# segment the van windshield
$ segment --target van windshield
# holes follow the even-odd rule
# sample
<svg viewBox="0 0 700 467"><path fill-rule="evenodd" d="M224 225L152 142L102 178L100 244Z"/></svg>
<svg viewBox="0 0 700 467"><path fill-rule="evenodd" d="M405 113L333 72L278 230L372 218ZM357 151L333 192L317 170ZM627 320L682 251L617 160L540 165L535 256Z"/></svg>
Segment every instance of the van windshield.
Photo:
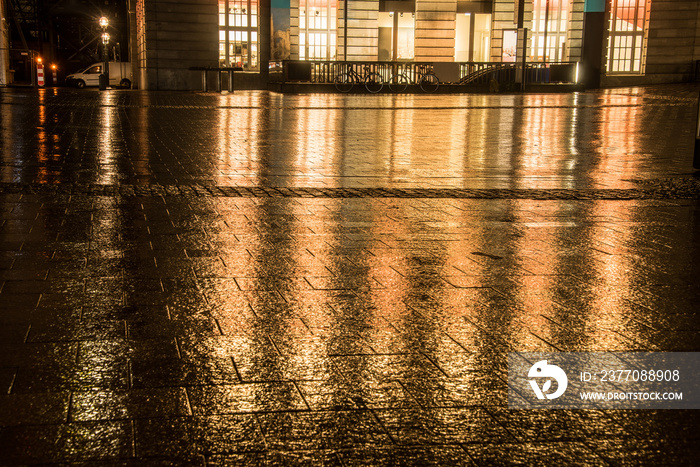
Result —
<svg viewBox="0 0 700 467"><path fill-rule="evenodd" d="M80 71L75 72L75 74L99 74L101 71L101 66L99 65L91 65L86 68L82 69L78 70Z"/></svg>

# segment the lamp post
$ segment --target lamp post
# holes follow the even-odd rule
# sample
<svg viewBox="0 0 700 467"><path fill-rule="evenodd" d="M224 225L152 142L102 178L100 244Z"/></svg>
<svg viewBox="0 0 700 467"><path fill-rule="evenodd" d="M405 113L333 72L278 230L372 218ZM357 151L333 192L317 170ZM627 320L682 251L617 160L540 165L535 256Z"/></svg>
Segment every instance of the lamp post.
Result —
<svg viewBox="0 0 700 467"><path fill-rule="evenodd" d="M102 28L103 58L103 71L100 77L100 90L106 89L109 83L109 74L108 51L108 47L110 36L106 30L109 24L109 20L104 16L99 19L99 24Z"/></svg>

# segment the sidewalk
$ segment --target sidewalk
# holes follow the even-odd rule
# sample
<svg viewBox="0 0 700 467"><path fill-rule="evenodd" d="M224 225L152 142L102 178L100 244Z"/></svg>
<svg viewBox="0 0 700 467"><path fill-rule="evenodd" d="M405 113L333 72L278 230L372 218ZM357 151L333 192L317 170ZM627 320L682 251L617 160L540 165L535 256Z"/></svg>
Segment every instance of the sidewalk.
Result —
<svg viewBox="0 0 700 467"><path fill-rule="evenodd" d="M374 96L166 93L56 89L42 92L0 89L0 465L52 464L93 465L487 465L514 463L545 465L693 465L700 432L700 414L689 410L508 410L508 352L700 351L700 247L700 184L691 169L698 87L681 85L555 95Z"/></svg>

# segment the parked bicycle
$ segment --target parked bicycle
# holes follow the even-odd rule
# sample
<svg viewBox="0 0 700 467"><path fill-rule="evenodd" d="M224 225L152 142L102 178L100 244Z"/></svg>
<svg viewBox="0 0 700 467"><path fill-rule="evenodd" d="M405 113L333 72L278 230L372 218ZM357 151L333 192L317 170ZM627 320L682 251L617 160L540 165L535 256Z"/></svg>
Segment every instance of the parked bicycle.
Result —
<svg viewBox="0 0 700 467"><path fill-rule="evenodd" d="M361 76L352 65L345 65L343 70L335 76L334 85L339 92L345 93L349 92L356 84L363 83L366 90L371 93L378 93L384 87L384 79L379 73L371 71L369 66L364 66L364 72Z"/></svg>
<svg viewBox="0 0 700 467"><path fill-rule="evenodd" d="M439 80L432 70L426 66L421 66L416 71L416 82L420 87L423 92L432 93L438 89L439 85ZM397 73L391 76L388 85L391 91L399 93L404 92L412 81L406 74L406 70L404 69Z"/></svg>

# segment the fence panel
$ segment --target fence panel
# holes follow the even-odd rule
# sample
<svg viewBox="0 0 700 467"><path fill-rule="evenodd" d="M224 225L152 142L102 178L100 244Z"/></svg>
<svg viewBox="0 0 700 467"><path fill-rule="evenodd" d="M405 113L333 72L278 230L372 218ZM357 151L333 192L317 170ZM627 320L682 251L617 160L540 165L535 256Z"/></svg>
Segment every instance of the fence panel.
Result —
<svg viewBox="0 0 700 467"><path fill-rule="evenodd" d="M434 64L427 62L401 62L367 61L348 62L338 61L301 61L285 60L283 65L285 81L301 81L297 79L289 79L290 75L298 78L299 74L294 72L300 68L302 63L304 67L311 66L309 82L319 84L333 84L336 76L346 73L350 73L363 79L367 74L376 72L382 76L385 82L389 82L393 76L404 75L411 84L417 84L424 73L433 71ZM515 83L516 76L519 65L508 62L459 62L459 81L452 84L483 86L495 81L500 84ZM530 62L525 65L525 78L526 84L571 84L576 83L578 76L578 62L549 63L545 62ZM444 83L442 79L438 74L438 79Z"/></svg>

